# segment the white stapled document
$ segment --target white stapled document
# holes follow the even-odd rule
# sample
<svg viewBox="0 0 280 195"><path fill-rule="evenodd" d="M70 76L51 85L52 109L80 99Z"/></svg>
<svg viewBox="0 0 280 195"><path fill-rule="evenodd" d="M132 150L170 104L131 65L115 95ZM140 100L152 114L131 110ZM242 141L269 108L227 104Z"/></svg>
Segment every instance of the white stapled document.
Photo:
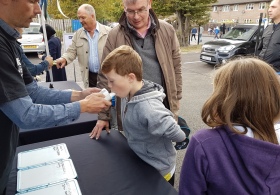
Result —
<svg viewBox="0 0 280 195"><path fill-rule="evenodd" d="M80 188L78 184L77 180L73 179L74 180L66 180L68 181L58 183L41 188L26 192L15 194L18 195L82 195Z"/></svg>
<svg viewBox="0 0 280 195"><path fill-rule="evenodd" d="M18 163L17 168L20 169L26 169L31 168L31 167L50 162L64 159L68 159L70 156L67 147L65 143L60 143L62 144L58 144L45 147L39 148L18 153Z"/></svg>
<svg viewBox="0 0 280 195"><path fill-rule="evenodd" d="M71 159L65 159L67 160L62 160L56 161L42 165L37 167L33 167L29 169L23 169L18 171L17 174L17 191L20 192L28 191L44 187L46 187L53 184L71 179L75 179L77 176L77 174L72 161Z"/></svg>

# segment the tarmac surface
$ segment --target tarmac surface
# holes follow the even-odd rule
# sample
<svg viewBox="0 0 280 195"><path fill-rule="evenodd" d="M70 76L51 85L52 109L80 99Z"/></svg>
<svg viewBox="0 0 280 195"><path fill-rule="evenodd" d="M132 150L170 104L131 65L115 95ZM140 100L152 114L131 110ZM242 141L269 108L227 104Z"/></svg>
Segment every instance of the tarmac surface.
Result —
<svg viewBox="0 0 280 195"><path fill-rule="evenodd" d="M190 40L190 45L197 45L201 45L208 41L210 41L214 40L214 35L209 35L205 33L202 35L201 42L199 42L199 44L198 43L198 37L196 34L196 41L194 38L191 42Z"/></svg>

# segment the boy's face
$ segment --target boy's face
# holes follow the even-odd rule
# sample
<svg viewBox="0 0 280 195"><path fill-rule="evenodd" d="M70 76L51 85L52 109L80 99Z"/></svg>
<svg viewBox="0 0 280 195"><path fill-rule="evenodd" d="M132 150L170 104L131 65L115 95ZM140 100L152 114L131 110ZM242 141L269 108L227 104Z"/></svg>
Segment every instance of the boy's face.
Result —
<svg viewBox="0 0 280 195"><path fill-rule="evenodd" d="M124 98L128 96L130 92L131 88L131 79L128 75L122 76L116 73L115 70L111 70L109 73L105 74L108 80L108 85L112 92L116 93L116 97L117 96L121 98Z"/></svg>

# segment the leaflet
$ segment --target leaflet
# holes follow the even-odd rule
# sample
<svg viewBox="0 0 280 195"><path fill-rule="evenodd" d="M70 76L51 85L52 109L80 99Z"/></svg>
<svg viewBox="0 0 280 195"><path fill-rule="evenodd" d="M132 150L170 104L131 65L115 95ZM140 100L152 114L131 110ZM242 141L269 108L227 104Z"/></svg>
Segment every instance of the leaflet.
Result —
<svg viewBox="0 0 280 195"><path fill-rule="evenodd" d="M31 168L34 166L36 166L50 162L64 159L68 159L70 156L67 147L65 143L60 143L62 144L58 144L50 146L40 148L26 151L18 153L18 164L17 168L20 169L26 169Z"/></svg>
<svg viewBox="0 0 280 195"><path fill-rule="evenodd" d="M73 179L74 180L69 180L51 185L31 191L20 193L15 194L17 195L82 195L80 188L78 184L77 180Z"/></svg>
<svg viewBox="0 0 280 195"><path fill-rule="evenodd" d="M20 192L28 191L40 188L49 186L49 185L64 181L71 179L75 179L77 176L77 174L72 161L71 159L66 159L44 164L36 167L31 167L33 168L19 170L17 173L17 191Z"/></svg>

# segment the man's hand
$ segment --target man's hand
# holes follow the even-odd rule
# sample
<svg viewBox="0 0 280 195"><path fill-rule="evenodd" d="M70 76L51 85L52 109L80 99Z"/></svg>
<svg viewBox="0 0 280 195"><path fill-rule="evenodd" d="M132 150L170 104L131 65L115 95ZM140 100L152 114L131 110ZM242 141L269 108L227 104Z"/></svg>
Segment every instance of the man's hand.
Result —
<svg viewBox="0 0 280 195"><path fill-rule="evenodd" d="M42 60L43 54L38 54L38 58Z"/></svg>
<svg viewBox="0 0 280 195"><path fill-rule="evenodd" d="M46 56L45 58L46 62L47 60L49 64L48 69L50 69L53 65L53 57L49 56Z"/></svg>
<svg viewBox="0 0 280 195"><path fill-rule="evenodd" d="M73 102L85 99L87 96L93 93L98 93L102 90L98 88L88 88L82 91L80 91L72 90L71 101L72 102Z"/></svg>
<svg viewBox="0 0 280 195"><path fill-rule="evenodd" d="M67 65L67 62L65 58L60 57L60 58L56 60L56 63L57 69L61 69Z"/></svg>
<svg viewBox="0 0 280 195"><path fill-rule="evenodd" d="M102 90L98 88L88 88L86 89L81 92L81 99L83 99L87 96L93 93L98 93Z"/></svg>
<svg viewBox="0 0 280 195"><path fill-rule="evenodd" d="M100 93L92 93L92 94L87 96L85 99L81 100L80 101L81 109L81 113L85 112L92 113L98 113L104 109L108 109L111 105L111 102L107 100L103 99L106 97L102 94Z"/></svg>
<svg viewBox="0 0 280 195"><path fill-rule="evenodd" d="M107 133L110 133L109 127L109 123L108 121L98 120L95 127L94 127L92 131L89 135L91 139L95 138L96 140L99 139L101 133L104 127L106 128Z"/></svg>

